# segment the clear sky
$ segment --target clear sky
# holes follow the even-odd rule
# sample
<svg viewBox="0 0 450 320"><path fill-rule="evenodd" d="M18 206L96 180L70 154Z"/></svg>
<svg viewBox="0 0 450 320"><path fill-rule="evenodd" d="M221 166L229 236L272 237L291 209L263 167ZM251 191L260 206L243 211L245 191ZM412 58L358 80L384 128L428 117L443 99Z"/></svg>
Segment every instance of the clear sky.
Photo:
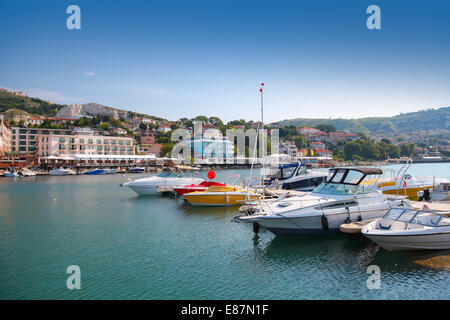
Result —
<svg viewBox="0 0 450 320"><path fill-rule="evenodd" d="M259 120L259 82L265 82L265 122L301 117L343 117L386 116L428 108L436 108L450 105L450 1L367 1L357 0L339 1L231 0L99 1L62 0L42 1L0 0L0 87L25 91L29 95L65 104L92 102L154 115L174 120L198 115L217 116L226 121L240 118ZM67 30L66 25L66 7L76 3L81 9L81 30ZM376 3L381 9L381 30L369 30L366 26L366 7Z"/></svg>

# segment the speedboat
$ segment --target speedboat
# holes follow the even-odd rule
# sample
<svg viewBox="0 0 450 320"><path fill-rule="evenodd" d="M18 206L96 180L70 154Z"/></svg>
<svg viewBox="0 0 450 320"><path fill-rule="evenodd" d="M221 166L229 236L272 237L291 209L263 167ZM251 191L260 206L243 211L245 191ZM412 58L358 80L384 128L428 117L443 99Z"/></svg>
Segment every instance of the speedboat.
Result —
<svg viewBox="0 0 450 320"><path fill-rule="evenodd" d="M36 173L31 170L27 168L21 168L19 172L19 176L20 175L24 177L36 176Z"/></svg>
<svg viewBox="0 0 450 320"><path fill-rule="evenodd" d="M442 183L437 186L435 186L432 190L428 189L424 189L423 191L418 192L418 200L421 201L433 202L438 201L442 201L449 202L450 204L450 183Z"/></svg>
<svg viewBox="0 0 450 320"><path fill-rule="evenodd" d="M385 249L390 251L401 250L445 249L450 249L450 218L446 215L450 215L450 212L445 212L421 210L409 209L391 208L383 218L377 219L364 226L361 232L366 237Z"/></svg>
<svg viewBox="0 0 450 320"><path fill-rule="evenodd" d="M261 197L261 195L238 187L232 186L211 186L204 191L200 191L188 193L183 194L183 198L192 205L197 206L229 206L242 205L246 201L256 200Z"/></svg>
<svg viewBox="0 0 450 320"><path fill-rule="evenodd" d="M136 167L129 168L127 171L127 172L132 173L142 173L146 170L144 169L146 168L140 167L134 166Z"/></svg>
<svg viewBox="0 0 450 320"><path fill-rule="evenodd" d="M219 183L211 181L202 181L201 183L196 185L194 184L183 186L178 187L174 187L173 189L179 196L183 196L184 194L199 191L204 191L208 189L209 187L214 186L226 186L226 184Z"/></svg>
<svg viewBox="0 0 450 320"><path fill-rule="evenodd" d="M19 176L18 172L13 170L12 168L11 170L7 171L4 172L4 176L6 177L13 178L19 177Z"/></svg>
<svg viewBox="0 0 450 320"><path fill-rule="evenodd" d="M107 169L106 170L106 174L115 174L117 171L117 169L111 168Z"/></svg>
<svg viewBox="0 0 450 320"><path fill-rule="evenodd" d="M172 172L162 172L157 175L149 177L133 180L120 185L128 187L140 195L156 195L161 188L170 188L192 184L196 185L202 182L204 180L200 178L191 177L187 177L176 174Z"/></svg>
<svg viewBox="0 0 450 320"><path fill-rule="evenodd" d="M50 171L50 175L55 176L64 176L68 174L69 174L70 171L67 169L61 167L59 168L55 168Z"/></svg>
<svg viewBox="0 0 450 320"><path fill-rule="evenodd" d="M107 174L108 169L94 169L87 171L86 175L103 175Z"/></svg>
<svg viewBox="0 0 450 320"><path fill-rule="evenodd" d="M327 176L327 172L317 171L307 169L303 163L295 162L287 164L280 165L276 171L266 178L264 180L264 184L272 187L276 187L276 183L278 183L278 188L288 190L307 191L311 191L321 183L326 180Z"/></svg>
<svg viewBox="0 0 450 320"><path fill-rule="evenodd" d="M419 177L413 176L409 174L406 174L402 177L398 177L395 179L384 179L380 181L373 182L373 187L382 191L383 193L388 194L404 195L405 196L412 200L418 200L418 193L423 191L427 189L429 190L442 183L446 183L450 182L450 181L444 178L434 177ZM372 182L368 181L366 182L369 184Z"/></svg>
<svg viewBox="0 0 450 320"><path fill-rule="evenodd" d="M327 181L322 183L311 192L288 198L281 197L275 200L261 201L259 206L253 207L253 211L248 214L237 217L237 221L253 222L254 230L257 233L261 225L277 235L292 234L315 234L335 232L339 231L339 226L344 223L374 219L381 217L392 207L397 206L411 207L409 201L403 197L392 197L388 198L379 191L362 184L366 177L383 174L381 169L373 168L342 167L329 169L329 177Z"/></svg>

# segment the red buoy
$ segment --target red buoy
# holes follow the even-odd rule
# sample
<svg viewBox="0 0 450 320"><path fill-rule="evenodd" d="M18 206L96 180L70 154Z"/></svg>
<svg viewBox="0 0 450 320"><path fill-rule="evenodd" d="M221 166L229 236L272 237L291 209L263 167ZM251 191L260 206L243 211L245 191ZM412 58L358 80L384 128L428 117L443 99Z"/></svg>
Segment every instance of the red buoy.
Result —
<svg viewBox="0 0 450 320"><path fill-rule="evenodd" d="M208 179L212 179L211 180L215 178L216 176L215 172L213 171L209 171L207 174Z"/></svg>

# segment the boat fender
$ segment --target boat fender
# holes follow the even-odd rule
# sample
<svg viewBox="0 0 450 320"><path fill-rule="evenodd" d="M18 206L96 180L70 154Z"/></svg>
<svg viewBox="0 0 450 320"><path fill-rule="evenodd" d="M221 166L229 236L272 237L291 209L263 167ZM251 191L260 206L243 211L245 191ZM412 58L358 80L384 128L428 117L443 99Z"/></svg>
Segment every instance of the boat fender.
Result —
<svg viewBox="0 0 450 320"><path fill-rule="evenodd" d="M260 226L258 222L253 222L253 229L254 233L257 233L255 234L259 233Z"/></svg>
<svg viewBox="0 0 450 320"><path fill-rule="evenodd" d="M423 199L428 202L430 199L430 190L428 189L424 189L423 192Z"/></svg>
<svg viewBox="0 0 450 320"><path fill-rule="evenodd" d="M321 218L322 226L323 231L328 231L329 229L327 217L323 214Z"/></svg>
<svg viewBox="0 0 450 320"><path fill-rule="evenodd" d="M349 207L346 207L346 208L348 215L347 220L346 218L345 223L350 223L351 221L352 223L351 218Z"/></svg>

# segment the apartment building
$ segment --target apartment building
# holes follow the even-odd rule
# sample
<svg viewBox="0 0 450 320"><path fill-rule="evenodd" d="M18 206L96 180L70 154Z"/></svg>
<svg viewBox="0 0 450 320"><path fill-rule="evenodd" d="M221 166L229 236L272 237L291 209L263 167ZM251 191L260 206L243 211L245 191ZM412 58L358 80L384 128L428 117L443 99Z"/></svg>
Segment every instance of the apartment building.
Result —
<svg viewBox="0 0 450 320"><path fill-rule="evenodd" d="M0 114L0 155L2 155L6 153L11 151L11 130L6 124L4 120L4 116Z"/></svg>

